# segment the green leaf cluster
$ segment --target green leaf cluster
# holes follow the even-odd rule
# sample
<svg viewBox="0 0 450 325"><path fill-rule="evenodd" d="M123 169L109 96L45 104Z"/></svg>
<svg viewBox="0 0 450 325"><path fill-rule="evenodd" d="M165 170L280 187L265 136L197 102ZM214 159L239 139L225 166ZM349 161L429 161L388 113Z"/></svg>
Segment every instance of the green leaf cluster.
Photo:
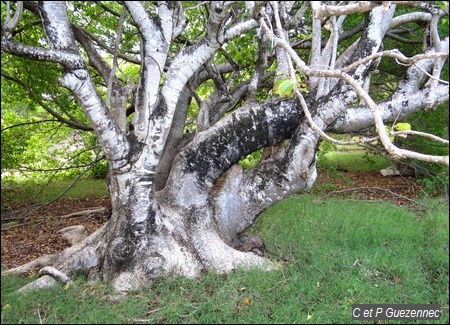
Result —
<svg viewBox="0 0 450 325"><path fill-rule="evenodd" d="M275 82L273 90L275 94L276 94L282 98L287 97L293 97L293 92L294 84L290 78L285 78L287 79L279 79Z"/></svg>
<svg viewBox="0 0 450 325"><path fill-rule="evenodd" d="M276 80L274 84L273 91L276 94L281 98L288 97L292 98L294 94L293 92L294 88L294 83L290 78L286 77L282 78ZM305 76L302 76L301 73L296 73L295 76L297 84L297 88L301 91L305 93L309 93L308 84ZM283 74L283 72L278 72L278 74Z"/></svg>

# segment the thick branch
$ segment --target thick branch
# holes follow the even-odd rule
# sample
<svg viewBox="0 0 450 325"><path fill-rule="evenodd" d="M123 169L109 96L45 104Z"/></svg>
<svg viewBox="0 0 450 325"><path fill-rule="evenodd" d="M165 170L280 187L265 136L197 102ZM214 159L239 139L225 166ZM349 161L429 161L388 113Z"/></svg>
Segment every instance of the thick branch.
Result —
<svg viewBox="0 0 450 325"><path fill-rule="evenodd" d="M298 102L277 99L261 105L255 103L241 108L220 121L206 131L199 133L193 141L183 150L175 161L171 176L163 194L164 199L183 206L190 206L187 202L179 202L187 199L180 194L186 191L192 194L197 188L199 195L205 195L206 193L223 173L243 157L261 148L290 137L297 126L300 119L300 109Z"/></svg>
<svg viewBox="0 0 450 325"><path fill-rule="evenodd" d="M1 47L2 51L21 57L36 60L40 60L62 64L64 66L70 67L79 68L83 66L83 59L77 54L72 53L74 52L63 50L48 50L46 49L19 43L12 40L7 40L6 37L2 36L2 40Z"/></svg>
<svg viewBox="0 0 450 325"><path fill-rule="evenodd" d="M416 92L397 95L388 100L378 103L378 105L383 121L386 123L397 121L403 121L408 116L418 111L423 109L426 104L429 90L427 88ZM357 132L374 125L373 117L369 108L365 105L364 105L353 108L349 108L327 128L326 132L339 133ZM432 104L435 107L448 101L449 99L449 86L441 85L436 90L435 102ZM404 107L408 107L407 111Z"/></svg>
<svg viewBox="0 0 450 325"><path fill-rule="evenodd" d="M160 81L162 75L168 52L172 33L172 27L166 16L171 14L170 10L163 10L164 16L160 17L164 24L165 31L162 26L158 26L140 2L130 1L125 1L124 3L138 29L142 39L141 50L142 61L136 98L135 109L135 114L133 122L135 129L134 133L139 140L150 142L150 137L148 137L150 130L150 116L156 108ZM170 38L166 37L169 32Z"/></svg>

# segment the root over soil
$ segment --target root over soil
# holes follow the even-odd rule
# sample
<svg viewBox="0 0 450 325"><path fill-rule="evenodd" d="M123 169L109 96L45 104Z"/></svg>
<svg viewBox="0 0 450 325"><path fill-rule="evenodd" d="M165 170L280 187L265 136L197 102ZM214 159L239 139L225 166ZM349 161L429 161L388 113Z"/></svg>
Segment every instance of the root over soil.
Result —
<svg viewBox="0 0 450 325"><path fill-rule="evenodd" d="M8 206L8 202L4 202L2 197L2 206L8 208L2 214L1 249L1 260L2 270L14 268L34 260L40 256L58 253L69 246L62 238L61 229L69 226L84 225L88 236L108 220L111 214L111 205L109 197L92 197L80 199L63 199L33 211L32 207L22 206ZM345 195L364 200L375 200L388 201L397 205L407 205L412 203L420 189L415 182L414 178L397 176L389 177L384 177L377 171L369 172L343 172L333 176L320 172L317 181L312 191L318 195L340 196ZM73 213L100 208L104 207L103 211L77 215ZM28 217L23 220L19 217L26 212Z"/></svg>

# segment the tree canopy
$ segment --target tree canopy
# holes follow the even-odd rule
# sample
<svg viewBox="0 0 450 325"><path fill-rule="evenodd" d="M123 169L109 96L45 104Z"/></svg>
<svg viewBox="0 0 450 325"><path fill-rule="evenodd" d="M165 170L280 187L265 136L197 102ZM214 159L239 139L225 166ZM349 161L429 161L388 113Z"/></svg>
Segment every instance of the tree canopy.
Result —
<svg viewBox="0 0 450 325"><path fill-rule="evenodd" d="M2 170L21 167L23 172L36 161L45 160L48 168L57 168L62 162L52 161L52 155L37 152L33 146L42 146L36 136L36 129L42 135L44 127L52 136L42 141L57 143L67 136L71 129L86 131L93 130L71 94L61 87L48 87L48 83L54 83L60 73L59 66L43 62L37 65L20 56L12 56L2 51L2 130L3 147ZM132 88L138 83L140 60L139 35L129 14L122 12L121 4L112 2L93 4L80 2L68 4L68 10L78 43L82 39L86 49L85 58L91 62L90 69L98 68L93 76L99 90L106 100L108 92L108 79L105 75L116 74L119 82ZM194 86L183 131L192 132L198 128L199 105L207 105L217 97L217 91L211 96L215 88L220 89L233 86L241 92L233 96L238 99L251 79L254 67L259 57L264 59L269 72L254 92L259 100L267 98L273 93L284 97L293 95L294 82L287 79L286 72L273 83L276 62L274 55L258 53L261 31L250 29L237 38L231 39L222 46L208 64L219 66L220 78L205 77ZM429 14L425 14L426 5L408 5L397 8L397 16L402 15L401 27L388 32L383 44L385 49L396 49L408 57L421 52L429 32ZM169 57L174 57L181 48L197 43L205 36L207 21L207 6L203 3L184 1L179 24L180 33L171 46ZM300 58L306 62L310 59L313 34L311 10L306 3L299 2L291 6L290 28L286 32L292 47ZM396 58L391 58L385 53L376 70L369 91L375 100L386 99L400 81L408 63L392 64ZM44 31L39 22L37 3L24 3L26 10L21 11L20 28L13 32L29 45L38 46L44 43ZM356 12L341 19L339 35L339 53L356 40L363 29L364 14ZM70 160L69 166L88 165L98 156L92 135L76 132L82 137L88 151L76 150L77 159ZM444 139L446 126L442 124L448 117L442 109L436 115L439 122L428 123L428 129L422 130L419 125L421 119L415 122L411 131L428 131ZM235 21L251 17L243 3L234 3L230 14ZM129 89L126 106L127 123L131 122L134 110L134 91ZM444 35L449 23L445 15L433 26L440 35ZM15 9L14 3L5 2L2 13L2 19L11 19ZM321 30L320 41L323 45L332 32L329 19ZM296 81L300 90L308 91L309 77L301 81L301 73L297 72ZM427 6L443 13L447 11L446 2L436 2ZM274 44L267 38L265 44L267 53ZM65 129L58 141L54 134L55 127L60 132ZM5 131L16 124L23 125L20 129ZM148 4L148 9L156 15L156 6ZM448 78L448 68L444 67L442 78ZM411 14L420 7L422 17ZM29 123L47 123L49 127ZM429 146L422 146L422 151L426 153ZM229 111L235 110L237 99L234 103ZM103 70L103 77L98 73L98 69ZM42 80L38 84L32 80Z"/></svg>

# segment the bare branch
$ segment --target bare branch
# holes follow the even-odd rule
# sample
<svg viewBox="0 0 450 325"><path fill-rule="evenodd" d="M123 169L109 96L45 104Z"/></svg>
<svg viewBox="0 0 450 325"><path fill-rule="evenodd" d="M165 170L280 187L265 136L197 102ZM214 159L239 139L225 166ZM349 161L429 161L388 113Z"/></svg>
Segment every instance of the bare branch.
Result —
<svg viewBox="0 0 450 325"><path fill-rule="evenodd" d="M414 56L409 58L403 55L399 50L395 49L393 50L388 50L375 53L359 60L341 69L343 70L341 71L348 72L352 70L363 63L374 60L381 57L391 57L405 63L412 64L416 63L421 60L433 58L437 58L446 57L449 55L449 52L442 52L432 53L418 54Z"/></svg>
<svg viewBox="0 0 450 325"><path fill-rule="evenodd" d="M379 4L372 1L358 1L357 3L340 6L324 5L320 4L320 2L311 1L311 6L313 10L314 14L314 18L321 19L332 16L347 15L352 13L356 13L368 11L381 4Z"/></svg>
<svg viewBox="0 0 450 325"><path fill-rule="evenodd" d="M390 132L389 135L398 136L405 136L409 134L414 135L416 135L428 138L435 141L440 142L444 144L449 144L449 140L448 139L444 139L432 134L411 130L405 130L403 131L398 131Z"/></svg>
<svg viewBox="0 0 450 325"><path fill-rule="evenodd" d="M10 5L10 1L6 1L6 17L4 25L5 30L10 31L11 31L16 28L19 21L22 15L23 7L23 1L17 1L16 4L16 9L12 18L10 18L10 14L11 10Z"/></svg>
<svg viewBox="0 0 450 325"><path fill-rule="evenodd" d="M449 156L440 156L426 155L404 149L400 149L391 142L383 121L380 108L373 100L362 86L352 77L343 71L339 70L322 70L312 69L305 64L285 40L275 37L270 29L261 18L260 23L262 29L273 41L275 45L283 48L290 56L294 61L300 70L309 76L328 77L337 77L350 85L367 105L371 111L374 123L381 142L385 148L393 158L397 159L404 158L412 158L425 161L443 163L449 166ZM296 79L291 76L294 86L295 93L298 98L307 117L308 117L308 109L304 100L296 86ZM325 135L321 127L317 126L310 116L308 120L313 128L323 136Z"/></svg>
<svg viewBox="0 0 450 325"><path fill-rule="evenodd" d="M107 209L104 207L96 207L94 208L88 209L71 213L60 216L57 218L68 218L78 216L87 215L95 213L99 213L104 211ZM65 227L64 229L66 229Z"/></svg>
<svg viewBox="0 0 450 325"><path fill-rule="evenodd" d="M79 55L67 50L56 50L50 49L50 50L38 47L32 46L27 45L16 42L12 40L8 40L2 36L2 43L1 47L3 51L25 58L36 60L44 60L50 62L59 63L65 66L73 68L78 68L83 66L83 60Z"/></svg>
<svg viewBox="0 0 450 325"><path fill-rule="evenodd" d="M3 128L0 131L1 132L5 131L12 128L19 127L26 125L37 124L41 123L54 122L60 123L61 122L55 119L48 119L46 120L42 120L27 122L20 123Z"/></svg>
<svg viewBox="0 0 450 325"><path fill-rule="evenodd" d="M19 79L8 74L2 70L1 75L7 79L14 82L23 87L30 97L35 101L51 115L58 121L67 125L70 127L86 131L93 131L92 127L84 124L79 121L75 120L72 117L69 119L64 118L61 114L58 113L43 101L41 98L37 97L28 84Z"/></svg>

